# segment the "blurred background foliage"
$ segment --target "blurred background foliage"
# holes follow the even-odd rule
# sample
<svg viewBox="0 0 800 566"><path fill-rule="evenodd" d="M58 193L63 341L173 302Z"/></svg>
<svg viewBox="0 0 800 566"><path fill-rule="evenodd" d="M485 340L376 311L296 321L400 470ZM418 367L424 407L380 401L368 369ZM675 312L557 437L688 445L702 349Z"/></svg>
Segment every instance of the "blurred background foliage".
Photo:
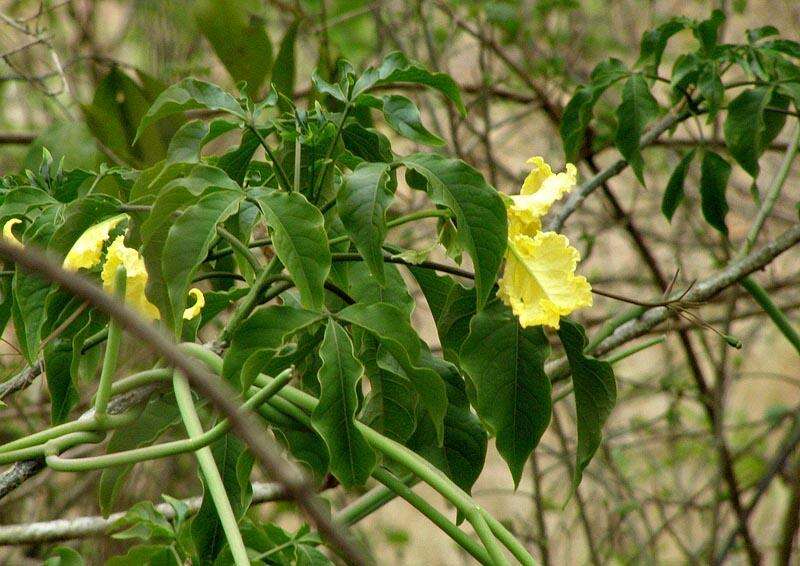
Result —
<svg viewBox="0 0 800 566"><path fill-rule="evenodd" d="M331 78L341 56L364 68L395 49L453 76L461 86L469 113L463 118L433 95L410 91L423 112L423 122L447 143L441 150L476 165L501 191L517 193L530 155L542 155L556 165L565 162L559 128L566 103L599 62L615 56L630 66L637 60L642 33L676 15L705 18L716 8L728 15L720 30L721 41L745 42L745 30L773 24L790 40L800 34L800 4L792 0L523 0L517 1L363 0L131 0L9 1L0 1L0 166L4 172L38 168L44 146L66 167L95 169L102 163L144 166L164 158L168 141L181 121L165 120L147 129L137 144L132 143L139 121L162 88L191 74L232 88L246 80L248 92L264 94L272 83L298 100L307 98L312 70ZM745 295L733 288L700 309L705 321L743 341L744 349L733 351L701 326L679 319L664 331L667 341L623 363L618 370L620 397L603 444L579 491L571 495L567 479L574 440L563 434L561 423L575 419L571 401L559 403L552 427L537 450L519 490L513 491L498 456L493 452L474 493L547 563L706 563L727 543L735 524L715 445L721 436L730 444L736 480L744 494L759 494L749 520L766 556L790 564L793 539L785 534L800 503L800 468L795 449L775 466L785 433L797 427L800 398L797 356ZM630 296L653 297L665 290L650 277L647 258L637 251L631 226L647 241L651 258L669 278L677 271L681 285L706 275L726 257L726 248L699 218L699 206L684 206L669 225L658 212L668 177L687 148L722 146L722 122L688 121L646 152L648 190L628 171L613 180L611 193L589 200L566 230L588 258L582 269L593 284L623 290ZM360 527L363 535L391 563L459 564L466 561L445 538L412 522L423 520L395 502ZM95 474L62 484L35 482L4 502L0 520L18 522L96 513ZM774 300L794 321L800 304L800 256L795 249L782 257L759 276ZM604 151L615 135L620 92L610 92L597 103L591 143L599 167L617 158L616 150ZM713 383L719 420L709 427L676 329L688 329L703 371ZM729 228L734 235L745 233L755 210L751 178L738 168L731 178ZM185 478L186 461L179 459L137 471L129 503L165 492L165 478ZM773 236L797 220L797 172L775 208ZM32 431L46 423L45 393L33 390L30 405L2 409L2 418L23 412ZM760 180L772 178L789 138L785 131L766 148ZM602 299L579 319L591 330L618 313L619 303ZM673 39L663 57L666 69L696 41L686 33ZM47 548L0 551L10 565L37 560ZM417 309L417 326L434 335L427 312ZM261 508L267 517L281 519L281 503ZM10 348L2 358L10 373L19 363ZM120 549L118 542L105 541L93 550L110 553ZM400 200L406 213L419 205L410 194ZM192 485L175 485L170 494L192 495ZM410 243L429 234L405 233ZM689 172L687 185L697 185L697 173ZM732 555L743 561L741 549L734 543ZM697 203L696 191L687 191L686 200Z"/></svg>

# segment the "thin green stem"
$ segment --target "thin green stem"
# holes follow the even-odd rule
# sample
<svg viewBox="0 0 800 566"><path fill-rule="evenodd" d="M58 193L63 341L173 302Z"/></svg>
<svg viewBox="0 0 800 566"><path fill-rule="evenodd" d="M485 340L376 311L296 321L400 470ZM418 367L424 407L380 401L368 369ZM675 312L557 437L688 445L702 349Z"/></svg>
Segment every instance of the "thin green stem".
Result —
<svg viewBox="0 0 800 566"><path fill-rule="evenodd" d="M398 226L421 219L437 217L448 218L452 215L449 210L441 209L426 209L398 217L387 222L387 228L391 229ZM246 246L250 248L254 248L271 245L273 241L268 237L251 240ZM233 248L227 248L211 254L206 258L206 261L211 261L225 257L233 252ZM329 247L347 240L348 236L344 235L333 238L329 240ZM197 280L205 279L214 277L213 272L199 275ZM220 274L217 276L221 277L224 275ZM9 274L13 275L13 271Z"/></svg>
<svg viewBox="0 0 800 566"><path fill-rule="evenodd" d="M402 481L387 470L379 467L374 470L373 477L383 484L393 492L401 497L409 503L482 564L488 565L495 563L484 549L422 497L417 494ZM488 529L484 521L483 525Z"/></svg>
<svg viewBox="0 0 800 566"><path fill-rule="evenodd" d="M286 280L285 276L274 272L279 265L274 258L267 267L258 269L256 278L245 297L239 302L234 312L222 331L219 338L221 342L226 342L237 328L259 303L261 292L272 283L277 281Z"/></svg>
<svg viewBox="0 0 800 566"><path fill-rule="evenodd" d="M786 316L782 311L772 300L766 290L757 283L754 278L748 276L740 280L740 284L753 298L756 302L765 312L798 353L800 355L800 335Z"/></svg>
<svg viewBox="0 0 800 566"><path fill-rule="evenodd" d="M196 457L205 481L206 486L214 504L229 546L234 562L238 566L249 566L250 562L238 526L238 522L232 508L217 466L210 448L206 446L196 451ZM177 404L189 438L193 439L204 434L200 420L195 409L190 388L188 382L184 376L175 371L173 379L173 385Z"/></svg>
<svg viewBox="0 0 800 566"><path fill-rule="evenodd" d="M527 566L533 566L537 563L524 547L503 525L484 510L465 492L442 473L415 452L388 438L360 422L356 421L356 426L370 445L386 457L400 464L432 487L455 506L475 528L490 556L501 553L497 546L497 541L501 541L519 561ZM286 405L294 405L306 414L297 420L308 423L308 414L313 412L318 402L316 398L290 386L286 386L270 402L280 409L279 402L284 401ZM203 362L213 371L220 372L223 363L219 356L197 344L183 344L183 348ZM255 383L262 386L271 382L273 378L260 374L255 379ZM483 522L487 524L491 533L481 530Z"/></svg>
<svg viewBox="0 0 800 566"><path fill-rule="evenodd" d="M739 253L740 258L747 255L755 244L759 234L767 218L772 211L779 197L790 172L800 144L800 122L796 127L790 143L786 150L783 160L777 172L752 225L748 233L745 241Z"/></svg>
<svg viewBox="0 0 800 566"><path fill-rule="evenodd" d="M82 472L158 459L195 451L207 446L219 439L230 430L231 426L227 419L223 419L212 428L196 437L133 449L99 456L76 459L52 458L49 466L59 471L70 472ZM291 380L291 370L287 369L276 377L270 384L256 391L243 405L247 409L257 409L274 395Z"/></svg>
<svg viewBox="0 0 800 566"><path fill-rule="evenodd" d="M123 394L148 384L166 380L170 378L173 371L169 368L153 368L153 369L141 371L121 379L112 384L112 396Z"/></svg>
<svg viewBox="0 0 800 566"><path fill-rule="evenodd" d="M611 364L614 364L622 360L638 353L655 345L663 343L665 340L665 336L663 336L653 338L642 343L631 347L608 356L604 360Z"/></svg>
<svg viewBox="0 0 800 566"><path fill-rule="evenodd" d="M321 191L321 187L328 172L329 161L338 142L345 121L351 109L350 103L348 101L342 111L340 119L337 124L333 139L325 155L325 158L322 160L323 164L322 174L318 177L314 179L314 183L310 194L312 198L312 202L316 202L319 197L319 191Z"/></svg>
<svg viewBox="0 0 800 566"><path fill-rule="evenodd" d="M470 279L474 279L475 275L471 272L460 268L437 262L429 261L424 261L416 263L408 261L400 257L384 256L383 261L385 262L433 270L451 274ZM359 253L332 253L332 262L351 262L364 261L364 259Z"/></svg>
<svg viewBox="0 0 800 566"><path fill-rule="evenodd" d="M96 422L103 423L107 417L107 411L108 403L111 397L113 377L116 370L122 333L122 328L116 320L112 319L109 323L109 329L105 355L94 405L95 412L94 417ZM116 297L125 298L127 274L125 267L121 266L115 272L114 287Z"/></svg>
<svg viewBox="0 0 800 566"><path fill-rule="evenodd" d="M378 485L345 507L336 514L337 520L349 526L353 525L375 512L397 496L396 492L384 485ZM409 475L399 480L405 485L410 487L419 481L414 475Z"/></svg>
<svg viewBox="0 0 800 566"><path fill-rule="evenodd" d="M230 244L233 249L242 255L256 272L257 272L263 268L248 246L242 243L237 237L232 234L222 226L217 226L217 233Z"/></svg>
<svg viewBox="0 0 800 566"><path fill-rule="evenodd" d="M290 191L292 190L292 186L280 162L274 154L265 139L254 125L249 124L248 127L257 137L260 143L273 165L280 183L285 190Z"/></svg>
<svg viewBox="0 0 800 566"><path fill-rule="evenodd" d="M135 411L121 415L108 415L102 424L97 422L93 415L86 418L73 421L52 427L48 429L31 434L27 436L5 444L0 449L0 456L3 462L15 461L11 455L19 451L34 447L42 448L47 442L72 434L81 432L102 431L121 427L133 422L137 416Z"/></svg>

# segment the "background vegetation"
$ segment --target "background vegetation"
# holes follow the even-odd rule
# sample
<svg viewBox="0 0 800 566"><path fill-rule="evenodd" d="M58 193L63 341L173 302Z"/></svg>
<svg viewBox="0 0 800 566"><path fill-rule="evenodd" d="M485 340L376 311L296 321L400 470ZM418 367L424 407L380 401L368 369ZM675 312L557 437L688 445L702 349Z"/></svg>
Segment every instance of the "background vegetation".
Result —
<svg viewBox="0 0 800 566"><path fill-rule="evenodd" d="M605 2L564 0L473 2L414 0L408 2L344 0L126 1L2 1L0 28L0 165L2 172L39 171L44 146L65 169L97 170L102 163L146 168L164 158L175 125L163 120L135 145L136 127L159 92L188 75L210 80L232 91L243 80L256 100L274 83L302 106L313 101L312 71L334 78L338 59L347 58L358 70L379 63L394 50L455 78L468 112L463 116L437 93L406 85L401 92L416 102L429 132L444 141L438 151L473 164L499 191L515 195L528 171L527 157L542 155L559 170L568 159L579 165L580 182L596 179L595 187L566 222L556 206L553 221L582 252L581 271L604 296L595 296L595 307L574 314L592 338L605 336L606 325L633 305L666 318L637 343L648 348L615 365L618 395L601 444L576 491L571 489L577 447L575 401L566 388L555 387L553 422L526 465L518 489L491 442L486 466L471 493L544 563L796 563L800 500L800 393L798 324L800 256L796 247L709 292L715 277L753 250L767 249L798 227L797 115L800 92L797 44L763 46L765 41L800 39L800 7L795 2L634 0ZM468 564L472 559L401 501L394 501L358 525L357 532L383 563ZM45 471L4 496L0 503L0 523L7 524L99 515L99 472L70 475ZM193 458L184 456L137 466L112 507L122 511L143 500L157 501L162 493L189 498L201 492ZM0 425L5 440L50 426L50 405L46 387L35 380L13 396L1 387ZM85 539L85 533L66 542L94 562L124 552L130 544L108 537ZM37 563L52 553L55 541L0 547L0 555L8 564ZM412 249L437 237L434 221L393 232L391 241ZM439 339L426 302L415 287L414 327L435 347ZM271 501L252 511L292 531L299 526L289 504ZM391 212L398 217L424 208L425 196L402 185ZM9 378L25 366L9 330L1 364ZM410 154L426 139L402 139L381 124L397 153ZM140 355L129 343L121 355L121 367L139 368ZM359 494L335 489L326 493L339 508ZM239 141L222 135L206 149L217 154ZM696 294L669 306L664 301L670 292L688 289ZM660 136L639 152L639 135L659 129ZM441 509L451 511L431 489L417 491ZM94 389L85 387L75 405L87 409ZM724 44L739 44L738 52L716 49ZM774 51L792 64L775 64ZM621 154L633 167L616 167ZM642 84L628 78L634 67Z"/></svg>

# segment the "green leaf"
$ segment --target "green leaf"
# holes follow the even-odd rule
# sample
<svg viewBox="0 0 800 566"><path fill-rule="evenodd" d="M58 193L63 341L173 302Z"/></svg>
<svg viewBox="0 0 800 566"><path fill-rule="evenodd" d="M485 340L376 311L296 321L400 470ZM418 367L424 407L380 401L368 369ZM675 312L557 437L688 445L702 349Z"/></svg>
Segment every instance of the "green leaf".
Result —
<svg viewBox="0 0 800 566"><path fill-rule="evenodd" d="M163 91L153 103L139 125L136 135L137 140L149 125L168 116L189 110L203 109L223 112L244 120L245 116L243 109L236 99L216 85L193 78L187 78Z"/></svg>
<svg viewBox="0 0 800 566"><path fill-rule="evenodd" d="M324 283L330 270L331 256L323 216L317 208L308 202L304 196L296 192L287 193L280 190L252 190L251 195L258 204L269 226L276 255L286 267L300 293L302 306L319 312L324 307Z"/></svg>
<svg viewBox="0 0 800 566"><path fill-rule="evenodd" d="M167 287L173 321L169 321L173 327L177 328L187 301L188 286L202 261L206 258L210 246L216 237L216 229L217 225L236 212L243 197L241 192L226 190L214 190L205 195L195 204L186 209L171 226L167 235L162 254L162 271Z"/></svg>
<svg viewBox="0 0 800 566"><path fill-rule="evenodd" d="M578 436L575 473L573 480L573 487L579 485L583 472L599 446L602 438L602 428L616 402L617 393L613 369L609 363L585 355L583 351L587 343L585 332L582 326L562 317L558 334L563 345L571 368L577 416L577 430Z"/></svg>
<svg viewBox="0 0 800 566"><path fill-rule="evenodd" d="M728 112L724 127L724 135L727 147L731 155L753 178L757 178L759 171L759 159L763 151L762 142L765 130L764 111L772 95L773 89L769 87L758 87L741 92L728 106Z"/></svg>
<svg viewBox="0 0 800 566"><path fill-rule="evenodd" d="M697 149L693 149L683 157L673 171L668 181L662 200L661 207L661 211L667 220L671 222L675 212L682 201L684 197L684 185L688 170Z"/></svg>
<svg viewBox="0 0 800 566"><path fill-rule="evenodd" d="M50 282L16 266L12 281L12 294L13 298L12 313L15 332L20 349L29 364L34 364L38 355L42 337L41 332L46 318L46 302L53 286ZM21 239L24 245L35 245L46 248L55 230L55 218L59 211L57 207L50 207L36 218L34 222L27 227Z"/></svg>
<svg viewBox="0 0 800 566"><path fill-rule="evenodd" d="M180 163L199 163L201 150L207 143L238 127L236 123L222 119L216 119L209 122L198 120L192 120L181 126L170 141L164 166Z"/></svg>
<svg viewBox="0 0 800 566"><path fill-rule="evenodd" d="M359 358L364 363L365 371L370 383L370 390L365 398L361 418L364 423L386 436L404 444L414 432L417 425L417 414L418 397L412 382L399 363L388 350L376 343L375 338L364 333ZM433 440L436 440L435 431L431 425Z"/></svg>
<svg viewBox="0 0 800 566"><path fill-rule="evenodd" d="M471 257L475 268L475 282L478 309L482 308L492 291L506 247L507 239L507 223L505 205L496 190L487 183L479 172L460 160L446 158L438 155L417 153L404 158L403 163L409 170L405 178L413 188L427 187L428 196L437 204L446 207L454 212L457 224L459 242Z"/></svg>
<svg viewBox="0 0 800 566"><path fill-rule="evenodd" d="M731 166L727 161L715 152L706 150L701 165L700 193L702 213L708 223L724 235L728 234L725 217L729 209L726 198L726 191L731 172Z"/></svg>
<svg viewBox="0 0 800 566"><path fill-rule="evenodd" d="M57 337L53 338L44 346L42 354L44 367L51 404L51 422L55 425L66 422L71 411L80 399L77 387L77 366L73 368L73 362L76 355L80 356L80 350L84 339L74 340L81 335L87 327L94 329L91 310L86 309L67 325ZM71 300L67 299L62 310L54 302L50 300L48 318L49 325L53 330L69 320L80 306L82 301L76 298ZM48 333L53 331L47 328Z"/></svg>
<svg viewBox="0 0 800 566"><path fill-rule="evenodd" d="M114 430L106 448L107 453L112 453L132 449L151 444L156 440L169 428L181 419L176 405L170 397L157 397L149 402L134 422ZM98 487L100 509L103 515L108 517L133 465L122 465L103 469Z"/></svg>
<svg viewBox="0 0 800 566"><path fill-rule="evenodd" d="M378 162L391 163L394 158L391 148L391 143L385 135L373 128L367 128L356 122L352 122L344 126L341 133L341 138L345 148L356 157L371 162Z"/></svg>
<svg viewBox="0 0 800 566"><path fill-rule="evenodd" d="M644 32L640 45L640 55L636 65L643 68L650 74L657 74L664 51L670 38L679 32L689 27L691 21L686 18L679 17L671 19L657 27Z"/></svg>
<svg viewBox="0 0 800 566"><path fill-rule="evenodd" d="M271 79L274 89L292 101L294 94L296 71L296 59L295 54L297 33L300 21L295 19L286 30L282 40L273 66ZM277 105L284 111L291 111L287 103L280 97Z"/></svg>
<svg viewBox="0 0 800 566"><path fill-rule="evenodd" d="M49 553L49 557L44 562L44 566L84 566L85 562L82 556L76 551L67 547L60 546L52 549Z"/></svg>
<svg viewBox="0 0 800 566"><path fill-rule="evenodd" d="M725 98L725 91L719 73L717 66L714 62L710 62L702 66L697 79L698 90L706 102L708 110L707 123L712 123L717 115L718 111L723 105Z"/></svg>
<svg viewBox="0 0 800 566"><path fill-rule="evenodd" d="M229 0L222 2L211 0L204 0L196 4L194 15L199 30L209 42L217 56L223 64L235 83L246 81L251 95L255 96L272 66L272 46L266 31L264 20L257 14L262 11L259 3L246 0Z"/></svg>
<svg viewBox="0 0 800 566"><path fill-rule="evenodd" d="M315 485L321 486L326 482L329 466L328 452L326 444L316 431L309 429L306 423L302 423L280 412L268 405L263 405L259 409L259 413L268 423L277 440L288 449L292 456L305 470L313 478Z"/></svg>
<svg viewBox="0 0 800 566"><path fill-rule="evenodd" d="M379 284L383 285L385 281L383 255L382 247L387 231L385 214L394 196L387 186L389 179L389 165L384 163L363 163L344 177L336 199L340 218L351 239Z"/></svg>
<svg viewBox="0 0 800 566"><path fill-rule="evenodd" d="M235 517L239 519L243 516L249 506L252 495L252 487L249 479L249 475L253 460L242 441L232 434L227 434L212 445L212 452ZM225 543L225 535L211 494L206 490L200 509L192 521L191 530L196 552L200 559L200 564L212 564ZM243 465L245 473L240 469Z"/></svg>
<svg viewBox="0 0 800 566"><path fill-rule="evenodd" d="M249 387L251 380L247 379L241 380L240 372L249 358L260 351L276 351L283 346L288 337L307 328L321 320L321 314L287 305L274 305L256 309L240 326L233 335L223 361L223 375L228 381L239 382L243 388Z"/></svg>
<svg viewBox="0 0 800 566"><path fill-rule="evenodd" d="M226 173L233 180L242 186L249 166L256 151L260 146L260 141L257 135L250 130L246 130L243 134L239 147L228 152L221 156L217 162L217 166Z"/></svg>
<svg viewBox="0 0 800 566"><path fill-rule="evenodd" d="M725 13L718 9L714 9L709 19L703 20L694 26L693 33L700 43L703 50L708 54L713 54L714 49L717 45L718 41L719 30L726 18Z"/></svg>
<svg viewBox="0 0 800 566"><path fill-rule="evenodd" d="M560 127L560 132L566 160L571 163L577 161L585 142L585 134L592 117L592 112L598 97L595 89L589 85L578 88L565 107Z"/></svg>
<svg viewBox="0 0 800 566"><path fill-rule="evenodd" d="M132 548L124 555L113 557L106 561L106 566L181 566L181 564L176 556L171 546L165 545L140 545Z"/></svg>
<svg viewBox="0 0 800 566"><path fill-rule="evenodd" d="M469 336L463 344L460 355L461 366L470 378L475 390L475 409L482 420L492 428L496 436L497 449L508 465L516 488L519 484L525 463L549 424L552 411L551 384L544 370L544 363L550 352L550 346L541 327L521 329L517 319L505 305L496 300L472 319Z"/></svg>
<svg viewBox="0 0 800 566"><path fill-rule="evenodd" d="M165 157L166 147L161 131L157 128L140 127L137 133L136 127L145 115L155 95L148 92L118 67L114 66L98 85L91 104L83 107L86 123L94 136L117 156L129 163L137 163L153 164Z"/></svg>
<svg viewBox="0 0 800 566"><path fill-rule="evenodd" d="M586 131L592 118L593 109L597 101L606 89L629 74L627 67L619 59L611 58L598 64L592 72L590 85L579 87L566 106L561 120L560 133L567 162L577 162L585 142Z"/></svg>
<svg viewBox="0 0 800 566"><path fill-rule="evenodd" d="M354 98L372 88L397 83L408 83L425 85L438 91L453 102L462 116L466 116L466 110L461 99L457 83L450 76L444 73L432 73L416 62L408 59L405 55L399 52L392 52L386 56L378 68L372 68L365 71L355 84L353 88L353 94Z"/></svg>
<svg viewBox="0 0 800 566"><path fill-rule="evenodd" d="M336 272L344 275L345 280L341 285L356 302L366 304L381 303L388 303L398 308L402 312L406 319L410 318L415 306L414 298L410 294L406 283L396 264L384 264L384 280L383 285L379 284L367 267L364 262L343 262L336 264Z"/></svg>
<svg viewBox="0 0 800 566"><path fill-rule="evenodd" d="M411 325L407 316L395 306L384 303L378 303L367 305L358 303L345 308L337 313L338 318L360 327L377 337L380 342L400 364L408 377L412 381L422 404L430 416L437 431L437 437L441 443L443 437L443 419L446 412L447 402L445 387L441 377L434 371L421 363L421 341Z"/></svg>
<svg viewBox="0 0 800 566"><path fill-rule="evenodd" d="M137 538L143 541L170 541L175 538L175 533L170 523L162 513L158 511L150 501L141 501L132 506L125 514L121 522L129 528L123 531L113 534L113 538L124 540L128 539Z"/></svg>
<svg viewBox="0 0 800 566"><path fill-rule="evenodd" d="M657 102L651 93L646 80L642 74L634 74L626 81L622 94L622 102L617 111L618 126L615 139L615 143L620 152L629 164L639 180L644 185L643 169L644 163L640 150L640 140L647 124L659 115L660 110Z"/></svg>
<svg viewBox="0 0 800 566"><path fill-rule="evenodd" d="M382 96L382 111L387 124L400 135L414 142L430 146L441 146L446 143L438 136L432 133L422 124L419 110L415 104L405 96L397 95Z"/></svg>
<svg viewBox="0 0 800 566"><path fill-rule="evenodd" d="M352 342L344 329L333 320L329 320L326 327L324 339L319 351L323 363L318 373L321 390L319 402L311 417L313 426L323 439L328 447L331 473L347 488L363 485L370 476L377 463L376 455L356 426L355 416L358 405L357 390L364 368L354 355Z"/></svg>
<svg viewBox="0 0 800 566"><path fill-rule="evenodd" d="M457 365L460 350L469 333L470 321L476 312L475 289L466 289L449 276L439 276L432 270L417 267L413 267L409 269L422 290L431 311L437 330L444 358Z"/></svg>
<svg viewBox="0 0 800 566"><path fill-rule="evenodd" d="M464 380L453 365L431 356L430 360L447 385L448 408L444 421L444 441L441 446L437 446L435 432L429 418L423 417L408 445L441 470L468 494L483 469L488 445L488 436L477 416L470 411Z"/></svg>

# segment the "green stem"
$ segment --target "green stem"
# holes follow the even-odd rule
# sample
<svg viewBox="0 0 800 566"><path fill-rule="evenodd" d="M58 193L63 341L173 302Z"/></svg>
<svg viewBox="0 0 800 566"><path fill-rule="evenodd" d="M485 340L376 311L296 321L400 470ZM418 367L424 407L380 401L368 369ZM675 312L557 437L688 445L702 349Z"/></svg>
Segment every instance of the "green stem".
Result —
<svg viewBox="0 0 800 566"><path fill-rule="evenodd" d="M665 336L659 336L644 342L608 356L604 360L611 364L614 364L624 359L640 352L655 345L665 342Z"/></svg>
<svg viewBox="0 0 800 566"><path fill-rule="evenodd" d="M585 349L586 352L591 352L604 340L613 334L617 328L629 321L637 318L643 314L647 309L643 307L636 307L622 313L604 324L602 328L594 335Z"/></svg>
<svg viewBox="0 0 800 566"><path fill-rule="evenodd" d="M256 272L262 269L261 265L248 246L242 243L237 237L232 234L222 226L217 226L217 233L230 244L232 249L239 252L247 261Z"/></svg>
<svg viewBox="0 0 800 566"><path fill-rule="evenodd" d="M423 458L407 448L375 431L362 423L356 422L356 426L372 447L390 459L400 464L420 478L456 507L472 525L493 560L497 564L506 564L494 535L491 530L482 528L486 525L486 514L474 500L440 471L432 466ZM529 559L534 560L524 551ZM496 561L498 556L503 559Z"/></svg>
<svg viewBox="0 0 800 566"><path fill-rule="evenodd" d="M326 176L328 171L329 163L328 163L337 144L345 121L351 109L350 103L348 101L342 111L341 117L337 124L333 139L329 147L323 160L323 167L322 174L314 180L314 184L311 193L310 192L312 202L316 203L319 196L319 192Z"/></svg>
<svg viewBox="0 0 800 566"><path fill-rule="evenodd" d="M196 451L196 457L204 478L206 486L214 504L229 546L234 562L238 566L249 566L250 562L238 526L238 522L233 511L217 466L210 448L206 446ZM184 376L176 372L173 378L173 383L177 404L188 435L190 439L202 436L204 432L200 421L195 409L189 384Z"/></svg>
<svg viewBox="0 0 800 566"><path fill-rule="evenodd" d="M261 291L275 281L286 280L285 276L275 272L281 264L274 259L264 268L258 268L256 278L245 297L239 302L234 312L221 333L219 338L221 342L226 342L241 323L251 312L258 305Z"/></svg>
<svg viewBox="0 0 800 566"><path fill-rule="evenodd" d="M738 256L743 257L749 253L756 242L759 233L768 217L775 205L791 170L791 167L798 152L798 147L800 143L800 124L798 124L792 137L791 142L787 148L783 160L770 188L747 235L746 239Z"/></svg>
<svg viewBox="0 0 800 566"><path fill-rule="evenodd" d="M47 443L54 440L58 440L66 436L74 434L108 430L127 425L134 421L138 416L135 411L121 415L108 415L103 425L98 424L92 417L63 424L30 435L8 443L0 447L0 464L18 461L26 457L18 457L24 450L37 449L42 450Z"/></svg>
<svg viewBox="0 0 800 566"><path fill-rule="evenodd" d="M68 459L55 457L51 459L49 465L57 471L72 472L82 472L106 468L114 466L132 464L144 461L158 459L195 451L207 446L219 439L230 430L231 426L228 420L224 419L209 430L193 438L163 443L99 456L76 459ZM291 380L291 370L287 369L276 377L270 384L259 390L243 404L245 409L255 409L259 407L274 395Z"/></svg>
<svg viewBox="0 0 800 566"><path fill-rule="evenodd" d="M485 549L478 544L470 537L449 520L427 501L412 490L402 481L386 470L379 467L374 470L373 477L383 484L393 492L401 497L414 507L481 563L486 565L496 563L490 558Z"/></svg>
<svg viewBox="0 0 800 566"><path fill-rule="evenodd" d="M139 372L118 380L113 384L111 392L113 396L119 395L149 384L166 380L170 378L173 371L169 368L154 368Z"/></svg>
<svg viewBox="0 0 800 566"><path fill-rule="evenodd" d="M8 452L0 453L0 465L4 465L37 458L41 458L79 444L90 443L96 443L102 441L105 436L103 433L83 431L70 433L51 440L45 443Z"/></svg>
<svg viewBox="0 0 800 566"><path fill-rule="evenodd" d="M88 338L84 343L81 349L81 354L85 354L87 351L103 342L107 339L108 335L108 328L104 328L99 331Z"/></svg>
<svg viewBox="0 0 800 566"><path fill-rule="evenodd" d="M383 256L383 262L392 263L413 267L429 269L451 274L470 279L474 279L475 275L471 272L460 268L437 262L429 261L425 261L414 263L398 257L388 256ZM332 262L357 262L364 261L364 257L357 253L332 253Z"/></svg>
<svg viewBox="0 0 800 566"><path fill-rule="evenodd" d="M753 298L765 312L778 328L779 330L800 355L800 335L786 316L781 310L771 299L769 295L764 288L759 285L754 279L748 276L742 279L739 283Z"/></svg>
<svg viewBox="0 0 800 566"><path fill-rule="evenodd" d="M398 494L384 485L378 485L341 510L336 515L336 519L346 525L351 526L355 524L376 511L395 498ZM418 479L411 474L400 480L405 485L410 487L418 482Z"/></svg>
<svg viewBox="0 0 800 566"><path fill-rule="evenodd" d="M267 155L271 161L278 175L278 179L285 190L290 191L292 190L292 186L281 164L267 144L265 139L254 125L250 124L248 127L257 137L261 145L264 149Z"/></svg>
<svg viewBox="0 0 800 566"><path fill-rule="evenodd" d="M439 217L448 218L452 215L449 210L439 209L427 209L401 216L387 222L387 228L393 228L407 223L426 218ZM254 248L271 245L273 241L268 237L251 240L246 246L250 248ZM222 258L233 253L233 249L227 248L209 255L206 261L210 261ZM329 240L329 246L346 241L349 237L345 235L333 238ZM211 274L208 273L198 276L206 279Z"/></svg>
<svg viewBox="0 0 800 566"><path fill-rule="evenodd" d="M356 421L356 426L373 448L406 468L432 487L455 506L475 528L491 557L502 553L497 546L496 536L519 561L527 566L535 566L536 562L524 547L503 525L484 510L465 492L440 471L432 466L423 458L411 450L388 438L362 423ZM306 413L299 421L307 422L308 414L312 413L318 402L316 398L290 386L285 386L271 402L277 406L282 401L292 404ZM198 344L183 344L182 348L199 359L217 373L221 370L222 362L220 357ZM273 378L260 374L255 379L256 385L263 386L270 383ZM488 525L490 533L480 530L484 521Z"/></svg>
<svg viewBox="0 0 800 566"><path fill-rule="evenodd" d="M95 411L94 418L97 423L103 423L107 417L107 411L108 403L111 397L113 377L116 369L122 333L122 329L119 323L113 318L109 322L109 329L105 355L94 405ZM127 275L124 267L120 266L115 272L114 287L116 296L123 301L125 296Z"/></svg>

